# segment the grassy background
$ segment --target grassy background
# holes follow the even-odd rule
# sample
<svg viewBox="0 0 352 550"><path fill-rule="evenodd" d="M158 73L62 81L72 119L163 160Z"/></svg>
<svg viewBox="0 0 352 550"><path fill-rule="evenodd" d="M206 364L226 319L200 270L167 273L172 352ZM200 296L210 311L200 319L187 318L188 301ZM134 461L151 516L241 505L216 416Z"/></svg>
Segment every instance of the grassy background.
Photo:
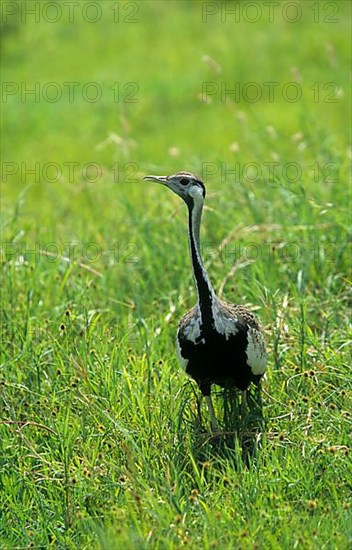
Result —
<svg viewBox="0 0 352 550"><path fill-rule="evenodd" d="M350 39L350 2L318 2L293 2L303 13L294 23L297 11L281 1L271 23L262 2L256 23L245 2L101 2L101 16L81 2L71 22L67 7L54 24L55 12L37 8L37 20L25 11L35 3L22 3L22 15L2 17L2 30L3 94L2 149L2 261L1 462L0 471L1 501L0 541L1 547L110 548L292 548L347 548L351 546L351 410L349 254L350 230L348 47ZM243 460L243 436L228 438L219 446L207 439L208 422L204 403L198 404L197 392L176 365L174 338L178 319L195 300L186 239L186 211L179 199L157 185L140 181L146 173L168 174L180 169L192 170L206 177L208 193L202 233L204 258L214 285L228 300L252 306L264 325L270 358L263 398L264 423L255 432L260 445L247 461ZM243 91L251 81L262 91L262 99L250 102ZM302 94L295 103L283 95L288 82L295 82ZM97 102L88 101L90 91L84 85L94 82L102 94ZM239 100L234 95L220 96L223 85L230 91L237 85L242 92ZM218 417L223 416L223 395L215 394ZM267 82L278 82L273 100L269 101ZM77 83L73 97L69 98L67 82ZM51 101L56 89L63 93L57 102ZM276 162L274 177L269 172L268 163ZM10 86L18 85L18 93L6 94ZM24 92L37 86L37 97ZM205 87L220 90L204 96ZM225 12L226 8L238 10L236 17Z"/></svg>

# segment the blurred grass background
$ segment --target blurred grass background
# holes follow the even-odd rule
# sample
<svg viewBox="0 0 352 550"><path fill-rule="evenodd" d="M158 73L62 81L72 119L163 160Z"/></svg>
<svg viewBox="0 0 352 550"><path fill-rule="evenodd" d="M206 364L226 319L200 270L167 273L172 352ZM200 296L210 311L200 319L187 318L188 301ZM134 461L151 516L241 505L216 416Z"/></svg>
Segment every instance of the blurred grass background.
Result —
<svg viewBox="0 0 352 550"><path fill-rule="evenodd" d="M350 2L279 2L272 13L263 2L81 2L70 11L66 3L2 2L2 301L1 434L2 546L107 547L200 547L287 548L293 546L346 548L351 544L349 451L351 427L350 326L350 100L349 93L351 10ZM266 331L271 361L263 401L267 427L260 433L261 449L249 470L242 463L240 441L219 450L202 439L194 393L175 363L174 337L178 319L195 298L186 242L186 213L178 198L140 179L147 173L167 174L181 169L196 171L207 180L207 199L202 232L203 252L213 283L231 301L250 304L258 312ZM263 95L256 103L245 97L256 89ZM295 90L302 92L298 102L291 101ZM271 102L268 83L276 83ZM275 163L275 175L269 174L270 163ZM216 401L221 418L222 396ZM90 102L97 89L102 97Z"/></svg>

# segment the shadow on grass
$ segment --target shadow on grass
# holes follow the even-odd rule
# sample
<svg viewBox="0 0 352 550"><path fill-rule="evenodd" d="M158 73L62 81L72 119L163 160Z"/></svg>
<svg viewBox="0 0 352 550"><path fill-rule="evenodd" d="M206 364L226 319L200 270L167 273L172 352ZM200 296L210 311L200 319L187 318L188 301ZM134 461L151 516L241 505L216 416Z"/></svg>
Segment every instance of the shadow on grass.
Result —
<svg viewBox="0 0 352 550"><path fill-rule="evenodd" d="M188 437L188 446L196 460L201 463L218 458L226 459L232 462L235 468L250 467L255 461L262 448L263 436L266 430L266 425L264 417L260 387L251 387L247 392L247 406L245 414L241 417L241 392L232 387L226 388L217 392L213 388L212 395L222 433L218 436L213 436L210 431L210 424L207 408L203 406L203 400L197 388L190 381L185 385L182 400L182 405L179 412L179 427L178 432L181 444L181 454L184 446L181 441Z"/></svg>

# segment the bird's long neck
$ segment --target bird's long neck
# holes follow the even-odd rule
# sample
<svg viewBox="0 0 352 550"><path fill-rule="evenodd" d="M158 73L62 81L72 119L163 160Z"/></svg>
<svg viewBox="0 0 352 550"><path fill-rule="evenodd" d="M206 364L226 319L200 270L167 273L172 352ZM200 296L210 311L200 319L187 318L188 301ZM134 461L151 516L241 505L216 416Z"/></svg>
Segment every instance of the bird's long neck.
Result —
<svg viewBox="0 0 352 550"><path fill-rule="evenodd" d="M189 243L191 260L198 298L198 303L202 319L202 327L207 328L213 326L214 324L212 305L216 298L213 288L209 279L202 260L200 249L200 227L203 204L195 202L189 208Z"/></svg>

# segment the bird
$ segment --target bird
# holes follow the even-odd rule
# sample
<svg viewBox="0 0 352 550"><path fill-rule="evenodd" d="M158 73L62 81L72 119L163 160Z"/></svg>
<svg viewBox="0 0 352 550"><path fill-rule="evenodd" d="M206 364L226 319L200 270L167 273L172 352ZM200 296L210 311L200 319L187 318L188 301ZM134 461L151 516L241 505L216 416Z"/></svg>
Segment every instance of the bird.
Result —
<svg viewBox="0 0 352 550"><path fill-rule="evenodd" d="M202 214L206 193L205 185L201 178L187 171L183 171L167 176L147 175L143 179L155 181L167 187L184 201L188 209L188 238L191 263L198 301L180 320L176 337L176 349L179 363L188 375L195 380L206 401L209 412L211 429L213 436L222 434L216 417L211 395L211 388L213 384L223 387L234 387L242 392L241 405L241 417L246 409L246 392L252 382L260 388L260 381L266 370L267 358L263 333L258 320L247 307L230 303L219 298L216 294L209 278L202 259L200 241L200 230Z"/></svg>

